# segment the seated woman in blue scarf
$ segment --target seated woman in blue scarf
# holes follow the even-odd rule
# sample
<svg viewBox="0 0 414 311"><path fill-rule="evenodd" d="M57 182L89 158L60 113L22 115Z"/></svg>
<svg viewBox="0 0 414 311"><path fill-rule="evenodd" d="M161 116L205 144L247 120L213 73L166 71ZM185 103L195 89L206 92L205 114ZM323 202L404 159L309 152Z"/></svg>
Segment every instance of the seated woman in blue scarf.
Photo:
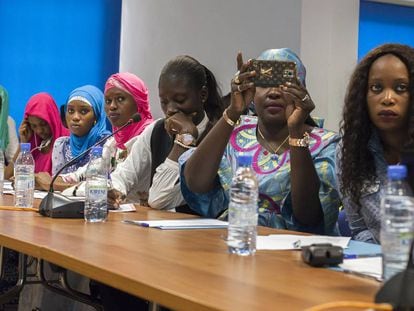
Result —
<svg viewBox="0 0 414 311"><path fill-rule="evenodd" d="M253 155L252 167L257 177L259 185L259 224L264 226L331 235L336 234L336 224L340 202L335 186L335 170L334 163L335 149L339 138L334 132L323 129L310 115L315 106L305 86L305 68L298 56L288 48L267 50L258 57L263 60L292 61L296 63L297 71L297 82L271 87L257 87L253 80L256 72L249 69L250 62L244 63L240 52L237 58L238 71L231 83L231 94L230 103L220 119L197 148L186 153L179 159L182 166L181 189L188 206L200 214L209 217L222 217L229 203L229 189L237 158L242 153L249 153ZM241 116L253 101L257 116Z"/></svg>
<svg viewBox="0 0 414 311"><path fill-rule="evenodd" d="M55 141L52 156L52 171L54 176L62 167L66 163L83 152L105 136L111 133L107 130L106 117L104 109L104 96L101 90L94 86L90 85L86 85L73 90L70 94L66 104L66 122L71 134L70 137L61 137ZM89 153L77 162L65 169L55 182L54 187L57 190L62 190L71 186L66 177L79 170L85 170L90 158ZM49 188L51 177L46 173L41 173L36 175L36 179L37 187L46 190Z"/></svg>

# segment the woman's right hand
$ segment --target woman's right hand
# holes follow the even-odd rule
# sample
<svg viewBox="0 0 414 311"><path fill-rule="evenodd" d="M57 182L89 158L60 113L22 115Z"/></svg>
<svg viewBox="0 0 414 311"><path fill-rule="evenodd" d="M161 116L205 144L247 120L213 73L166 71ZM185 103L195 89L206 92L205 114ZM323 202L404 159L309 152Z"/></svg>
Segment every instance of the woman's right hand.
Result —
<svg viewBox="0 0 414 311"><path fill-rule="evenodd" d="M32 137L33 133L33 132L27 119L24 119L19 128L19 133L20 139L22 143L26 143L29 142Z"/></svg>
<svg viewBox="0 0 414 311"><path fill-rule="evenodd" d="M168 134L172 136L179 134L187 133L191 134L194 138L198 138L198 132L197 128L192 119L196 113L186 114L180 111L166 118L165 124L165 128Z"/></svg>
<svg viewBox="0 0 414 311"><path fill-rule="evenodd" d="M122 203L125 199L125 195L121 192L115 189L108 189L107 202L110 207L110 209L118 209Z"/></svg>
<svg viewBox="0 0 414 311"><path fill-rule="evenodd" d="M230 105L227 110L228 116L234 121L238 120L240 116L247 108L249 104L253 101L255 93L255 85L250 79L256 75L256 71L249 71L250 60L243 64L243 59L241 51L237 55L237 67L238 71L234 77L231 81L231 101Z"/></svg>

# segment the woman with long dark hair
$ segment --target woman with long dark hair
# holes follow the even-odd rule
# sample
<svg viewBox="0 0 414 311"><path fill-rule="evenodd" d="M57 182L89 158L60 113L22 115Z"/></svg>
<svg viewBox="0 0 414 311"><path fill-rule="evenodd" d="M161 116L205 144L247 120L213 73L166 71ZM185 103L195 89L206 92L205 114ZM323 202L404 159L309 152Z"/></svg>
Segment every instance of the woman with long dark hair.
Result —
<svg viewBox="0 0 414 311"><path fill-rule="evenodd" d="M346 96L341 125L342 143L338 149L337 162L337 173L344 207L354 239L368 242L379 243L380 221L380 192L384 187L386 179L387 166L400 163L404 145L412 143L414 135L413 122L409 122L414 100L414 50L409 46L398 44L385 44L370 51L358 64L350 80Z"/></svg>

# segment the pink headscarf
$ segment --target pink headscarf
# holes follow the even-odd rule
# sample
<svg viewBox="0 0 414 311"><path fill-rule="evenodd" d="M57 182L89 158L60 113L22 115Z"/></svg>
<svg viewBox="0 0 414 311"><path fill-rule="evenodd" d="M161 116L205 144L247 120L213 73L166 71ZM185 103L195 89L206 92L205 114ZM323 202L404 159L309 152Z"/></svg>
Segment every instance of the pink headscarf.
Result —
<svg viewBox="0 0 414 311"><path fill-rule="evenodd" d="M153 121L153 118L150 109L148 95L148 90L144 82L137 76L131 73L126 72L124 73L117 73L110 76L105 85L104 93L106 94L109 89L116 87L130 94L134 98L137 108L138 113L141 115L141 122L131 124L116 134L115 133L116 146L121 149L126 149L124 144L132 138L140 134L145 128L148 125ZM113 131L117 131L117 127L113 127Z"/></svg>
<svg viewBox="0 0 414 311"><path fill-rule="evenodd" d="M32 152L35 162L35 173L42 172L47 172L52 175L52 157L53 145L56 139L62 136L69 136L70 134L68 130L62 124L57 106L53 98L48 93L39 93L32 96L27 103L24 114L24 120L31 116L37 117L47 122L51 130L52 135L51 148L49 148L49 152L45 154L41 152L37 149ZM42 140L38 135L33 135L30 141L31 145L31 150L39 146Z"/></svg>

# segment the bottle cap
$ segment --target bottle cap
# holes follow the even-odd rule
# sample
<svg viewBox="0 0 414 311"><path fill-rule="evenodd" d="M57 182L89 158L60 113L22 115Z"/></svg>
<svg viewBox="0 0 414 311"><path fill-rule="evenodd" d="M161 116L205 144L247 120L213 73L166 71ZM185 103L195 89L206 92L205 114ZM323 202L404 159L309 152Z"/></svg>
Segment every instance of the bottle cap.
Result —
<svg viewBox="0 0 414 311"><path fill-rule="evenodd" d="M237 159L238 161L238 166L250 166L252 163L252 158L254 158L250 155L244 154L243 155L239 155Z"/></svg>
<svg viewBox="0 0 414 311"><path fill-rule="evenodd" d="M21 152L29 152L31 147L31 144L29 143L21 143L20 146Z"/></svg>
<svg viewBox="0 0 414 311"><path fill-rule="evenodd" d="M404 165L389 165L388 168L387 175L389 179L396 180L403 179L407 177L407 167Z"/></svg>
<svg viewBox="0 0 414 311"><path fill-rule="evenodd" d="M101 156L102 154L103 147L99 146L94 146L96 147L93 147L91 151L92 153L92 155L97 155Z"/></svg>

